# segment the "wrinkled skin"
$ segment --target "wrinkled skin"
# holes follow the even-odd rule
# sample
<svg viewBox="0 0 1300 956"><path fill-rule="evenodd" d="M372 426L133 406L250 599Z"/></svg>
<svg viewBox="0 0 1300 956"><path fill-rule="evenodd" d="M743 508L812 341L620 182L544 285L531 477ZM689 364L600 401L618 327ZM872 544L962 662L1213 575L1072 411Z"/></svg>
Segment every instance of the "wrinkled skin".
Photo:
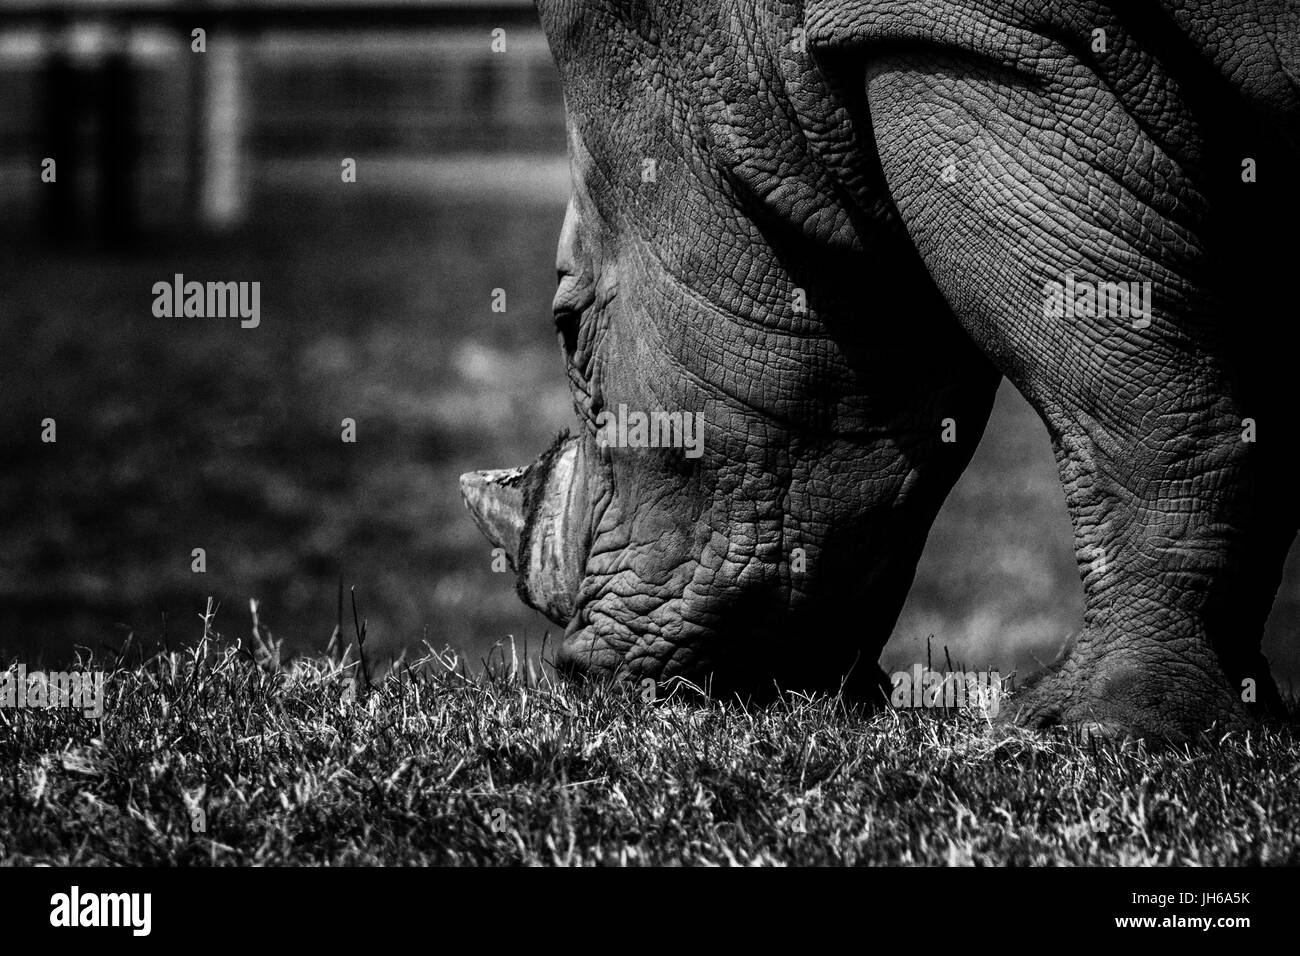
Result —
<svg viewBox="0 0 1300 956"><path fill-rule="evenodd" d="M823 688L872 697L881 677L876 661L900 610L934 516L980 439L1000 377L1006 375L1046 421L1058 459L1087 601L1076 645L1015 697L1010 716L1035 726L1083 722L1106 732L1186 737L1213 724L1239 725L1279 704L1259 639L1299 517L1285 457L1296 440L1296 404L1284 372L1294 351L1287 243L1277 240L1300 210L1293 178L1300 127L1300 12L1277 0L1163 10L1155 0L1063 4L1028 0L773 2L769 0L541 0L540 15L564 81L574 193L560 242L555 318L580 422L573 436L523 473L466 475L465 496L487 534L514 557L522 597L567 626L556 663L570 672L631 679L683 677L721 693ZM596 416L619 406L701 413L705 451L694 460L678 449L599 448ZM1151 321L1044 315L1044 283L1065 276L1151 282ZM1256 159L1259 182L1242 182L1242 158ZM1242 441L1243 419L1256 421L1258 441ZM1257 702L1242 702L1242 681L1255 681ZM1109 53L1090 47L1100 27Z"/></svg>

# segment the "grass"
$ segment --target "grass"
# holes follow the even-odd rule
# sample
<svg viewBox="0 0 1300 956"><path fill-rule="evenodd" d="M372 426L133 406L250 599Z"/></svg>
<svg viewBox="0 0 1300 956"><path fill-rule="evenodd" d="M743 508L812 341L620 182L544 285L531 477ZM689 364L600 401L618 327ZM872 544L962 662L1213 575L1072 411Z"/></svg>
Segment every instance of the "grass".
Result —
<svg viewBox="0 0 1300 956"><path fill-rule="evenodd" d="M251 646L221 638L209 614L198 645L129 662L131 648L83 658L80 668L107 670L104 718L93 722L74 710L0 710L0 855L9 864L205 865L210 864L1294 864L1300 862L1300 765L1293 729L1284 728L1206 741L1198 748L1165 749L1003 729L971 716L918 712L853 713L835 698L790 696L764 709L678 698L649 704L630 688L567 685L503 650L475 675L448 653L398 663L366 690L352 656L299 658L280 665L275 641L255 625Z"/></svg>

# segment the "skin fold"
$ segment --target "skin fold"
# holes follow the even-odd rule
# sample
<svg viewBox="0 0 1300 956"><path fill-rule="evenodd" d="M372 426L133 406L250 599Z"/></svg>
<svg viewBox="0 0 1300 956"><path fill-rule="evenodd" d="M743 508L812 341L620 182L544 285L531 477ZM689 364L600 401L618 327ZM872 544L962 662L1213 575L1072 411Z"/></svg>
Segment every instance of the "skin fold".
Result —
<svg viewBox="0 0 1300 956"><path fill-rule="evenodd" d="M1188 736L1216 721L1237 725L1279 704L1259 639L1299 517L1285 456L1295 439L1287 253L1275 236L1296 221L1296 15L1279 1L1165 9L1157 3L913 2L541 1L540 12L565 88L574 192L557 255L556 324L579 424L535 465L506 479L463 478L466 499L488 536L511 552L523 597L566 627L556 664L575 675L692 682L719 694L824 688L872 698L881 682L877 660L904 600L933 518L979 442L1001 374L1014 383L1046 421L1056 451L1087 600L1076 646L1014 699L1011 717L1035 725L1084 722L1108 732ZM600 447L602 414L621 408L698 415L703 445L697 458L678 447ZM1148 283L1148 316L1050 315L1044 290L1066 280ZM1245 159L1255 160L1257 181L1242 182Z"/></svg>

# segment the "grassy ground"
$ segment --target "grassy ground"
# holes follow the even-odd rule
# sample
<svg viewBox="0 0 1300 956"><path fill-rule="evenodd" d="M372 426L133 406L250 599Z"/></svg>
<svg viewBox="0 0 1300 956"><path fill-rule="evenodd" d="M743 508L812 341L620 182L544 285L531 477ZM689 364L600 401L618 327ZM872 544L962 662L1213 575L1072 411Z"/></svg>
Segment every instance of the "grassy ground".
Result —
<svg viewBox="0 0 1300 956"><path fill-rule="evenodd" d="M1292 729L1210 741L1191 749L1162 749L1002 730L970 716L890 711L873 717L850 713L835 699L790 697L764 710L678 699L649 704L627 690L560 685L506 653L471 677L447 655L401 665L367 691L354 664L313 657L279 667L267 645L254 654L211 632L196 647L126 664L126 655L83 664L107 670L105 714L97 723L72 710L0 710L0 857L5 863L136 864L1300 864L1300 765Z"/></svg>

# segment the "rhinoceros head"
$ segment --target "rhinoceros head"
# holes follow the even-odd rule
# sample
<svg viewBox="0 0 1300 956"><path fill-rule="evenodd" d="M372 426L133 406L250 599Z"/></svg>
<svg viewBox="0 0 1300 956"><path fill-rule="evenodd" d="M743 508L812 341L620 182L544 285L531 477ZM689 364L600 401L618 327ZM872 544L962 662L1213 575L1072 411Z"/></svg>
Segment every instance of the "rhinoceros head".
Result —
<svg viewBox="0 0 1300 956"><path fill-rule="evenodd" d="M953 322L892 215L872 154L863 147L856 107L796 43L797 9L785 4L748 4L742 23L722 2L636 4L542 0L540 13L564 83L573 193L559 243L555 325L579 420L572 433L527 468L469 473L461 479L466 502L486 536L512 555L522 598L567 628L556 661L565 670L637 679L682 677L720 690L877 684L875 658L892 628L933 515L979 438L996 378ZM943 441L943 420L961 411L956 441Z"/></svg>

